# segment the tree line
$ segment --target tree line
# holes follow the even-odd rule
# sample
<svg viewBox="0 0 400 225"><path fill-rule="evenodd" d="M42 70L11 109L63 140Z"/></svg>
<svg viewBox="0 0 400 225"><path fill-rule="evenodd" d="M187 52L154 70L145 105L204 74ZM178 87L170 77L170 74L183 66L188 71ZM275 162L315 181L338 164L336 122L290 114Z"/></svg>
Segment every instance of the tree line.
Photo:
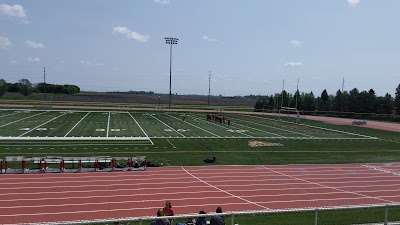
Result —
<svg viewBox="0 0 400 225"><path fill-rule="evenodd" d="M307 93L297 91L293 94L288 93L285 91L258 99L254 107L256 111L265 110L274 110L283 107L297 108L297 110L306 111L332 111L343 112L366 113L389 114L394 114L392 113L400 114L400 83L396 90L394 97L387 93L383 96L376 96L375 92L372 88L368 91L359 91L356 87L350 91L341 91L340 89L333 95L328 93L325 88L320 96L315 97L313 92Z"/></svg>
<svg viewBox="0 0 400 225"><path fill-rule="evenodd" d="M27 79L21 79L16 83L7 83L4 79L0 79L0 97L1 97L7 92L18 92L25 96L27 96L33 93L33 92L40 93L66 94L71 94L78 93L80 92L80 88L78 86L74 85L64 84L65 85L54 84L50 84L42 82L43 83L38 83L34 85Z"/></svg>

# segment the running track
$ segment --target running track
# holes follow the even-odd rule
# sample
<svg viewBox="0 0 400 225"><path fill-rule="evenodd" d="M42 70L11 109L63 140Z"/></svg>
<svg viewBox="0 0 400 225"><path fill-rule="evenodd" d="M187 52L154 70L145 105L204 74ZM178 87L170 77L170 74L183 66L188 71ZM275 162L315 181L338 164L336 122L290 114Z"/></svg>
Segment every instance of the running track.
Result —
<svg viewBox="0 0 400 225"><path fill-rule="evenodd" d="M400 175L396 173L400 170L400 162L389 164L352 164L330 165L295 165L273 166L226 166L149 168L145 171L119 172L110 173L102 172L95 173L33 174L0 174L0 224L32 223L81 220L150 216L155 215L157 209L164 206L166 199L171 201L176 214L196 213L201 210L208 212L214 212L216 207L221 206L224 211L269 210L293 208L321 207L354 205L400 203Z"/></svg>

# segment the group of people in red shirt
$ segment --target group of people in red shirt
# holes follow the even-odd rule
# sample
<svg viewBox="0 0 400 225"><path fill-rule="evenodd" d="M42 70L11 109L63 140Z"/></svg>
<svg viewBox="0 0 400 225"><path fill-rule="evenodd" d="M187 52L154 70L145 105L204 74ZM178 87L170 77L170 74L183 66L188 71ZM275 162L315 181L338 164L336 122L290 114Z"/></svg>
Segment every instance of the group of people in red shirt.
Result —
<svg viewBox="0 0 400 225"><path fill-rule="evenodd" d="M206 119L207 117L207 121L213 121L221 123L224 123L225 125L225 115L218 115L214 113L215 114L209 113L208 112ZM230 125L231 123L231 119L227 119L227 124Z"/></svg>

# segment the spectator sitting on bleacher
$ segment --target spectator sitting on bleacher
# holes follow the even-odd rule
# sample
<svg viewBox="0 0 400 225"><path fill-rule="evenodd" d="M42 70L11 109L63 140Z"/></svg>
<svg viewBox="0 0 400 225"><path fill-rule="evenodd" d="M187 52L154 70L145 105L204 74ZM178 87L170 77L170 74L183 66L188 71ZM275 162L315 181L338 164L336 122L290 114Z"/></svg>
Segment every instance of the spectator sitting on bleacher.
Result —
<svg viewBox="0 0 400 225"><path fill-rule="evenodd" d="M199 216L197 220L196 221L196 225L207 225L207 218L204 216ZM207 214L203 211L200 211L199 214L205 214L203 215Z"/></svg>
<svg viewBox="0 0 400 225"><path fill-rule="evenodd" d="M210 225L225 225L224 219L223 216L217 215L213 215L215 216L211 216ZM216 209L216 213L222 213L222 211L221 207L219 207Z"/></svg>
<svg viewBox="0 0 400 225"><path fill-rule="evenodd" d="M166 216L174 216L174 209L173 211L171 203L170 201L166 201L165 206L163 209L164 212Z"/></svg>
<svg viewBox="0 0 400 225"><path fill-rule="evenodd" d="M172 209L172 205L170 201L166 201L165 206L163 209L165 216L174 216L174 210ZM170 223L173 224L173 220L171 218Z"/></svg>
<svg viewBox="0 0 400 225"><path fill-rule="evenodd" d="M150 225L171 225L170 221L167 219L155 219L151 221ZM165 216L164 210L161 207L157 212L157 216L159 217L161 216Z"/></svg>

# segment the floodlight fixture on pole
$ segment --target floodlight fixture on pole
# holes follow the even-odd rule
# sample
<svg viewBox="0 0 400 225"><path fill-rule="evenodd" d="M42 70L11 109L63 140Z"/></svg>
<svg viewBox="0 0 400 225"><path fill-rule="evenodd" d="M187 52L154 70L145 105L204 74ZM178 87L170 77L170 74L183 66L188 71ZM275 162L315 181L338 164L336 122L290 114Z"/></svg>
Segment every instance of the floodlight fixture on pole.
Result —
<svg viewBox="0 0 400 225"><path fill-rule="evenodd" d="M170 45L170 74L169 91L169 108L171 108L171 91L172 75L172 45L177 44L178 42L178 38L166 37L165 40L167 42L165 43Z"/></svg>

